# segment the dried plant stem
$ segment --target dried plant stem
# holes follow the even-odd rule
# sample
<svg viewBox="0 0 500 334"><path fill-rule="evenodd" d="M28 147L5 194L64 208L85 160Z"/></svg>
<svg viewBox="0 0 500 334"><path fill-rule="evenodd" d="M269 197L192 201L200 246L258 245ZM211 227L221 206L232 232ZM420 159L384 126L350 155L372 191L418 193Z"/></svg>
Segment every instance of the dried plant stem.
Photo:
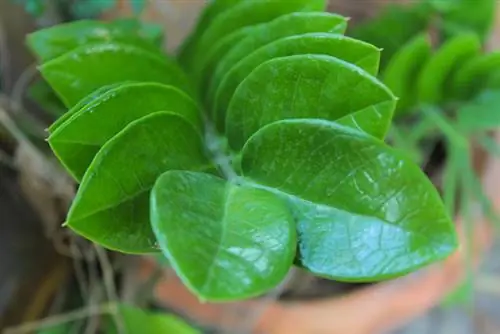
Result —
<svg viewBox="0 0 500 334"><path fill-rule="evenodd" d="M121 315L118 310L117 303L119 300L117 291L114 280L114 272L112 267L108 256L105 250L99 246L94 244L95 251L99 262L103 272L103 276L105 289L107 294L108 300L110 300L112 306L111 313L117 329L117 334L125 334L126 330L123 319Z"/></svg>

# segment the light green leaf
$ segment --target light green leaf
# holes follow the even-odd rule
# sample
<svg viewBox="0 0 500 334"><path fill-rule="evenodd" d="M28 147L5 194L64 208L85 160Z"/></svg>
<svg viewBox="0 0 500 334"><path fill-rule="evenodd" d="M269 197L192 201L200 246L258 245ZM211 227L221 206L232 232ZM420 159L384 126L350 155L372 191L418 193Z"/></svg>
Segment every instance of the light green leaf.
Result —
<svg viewBox="0 0 500 334"><path fill-rule="evenodd" d="M296 234L293 218L285 201L270 192L245 185L238 185L207 174L182 171L169 171L162 175L154 186L151 198L151 214L153 230L164 253L183 281L200 299L214 301L226 301L252 297L263 293L272 288L282 281L293 263L296 246Z"/></svg>
<svg viewBox="0 0 500 334"><path fill-rule="evenodd" d="M44 64L40 68L41 73L68 107L73 106L83 98L102 86L108 85L120 82L129 81L157 82L172 85L188 92L191 91L187 78L174 61L164 56L160 56L130 45L121 44L114 42L109 43L85 45L63 55Z"/></svg>
<svg viewBox="0 0 500 334"><path fill-rule="evenodd" d="M379 141L358 131L329 122L318 120L286 120L273 123L263 128L250 138L243 149L241 167L246 178L287 199L297 222L299 252L297 260L304 268L317 275L344 281L374 281L399 276L446 257L456 248L457 242L453 226L440 199L438 192L417 165L398 152Z"/></svg>
<svg viewBox="0 0 500 334"><path fill-rule="evenodd" d="M344 17L330 13L314 12L299 12L281 16L269 22L252 27L245 38L231 48L224 57L220 59L210 84L208 96L209 98L214 95L226 73L230 70L241 60L260 48L278 39L290 36L313 32L328 32L342 34L344 33L347 25L347 21ZM212 106L212 101L208 101L208 105Z"/></svg>
<svg viewBox="0 0 500 334"><path fill-rule="evenodd" d="M135 32L129 29L124 29L119 25L115 24L89 20L81 20L55 26L37 31L27 36L27 44L43 63L58 57L76 48L90 43L111 42L113 41L133 45L151 52L159 53L160 51L157 46L142 38Z"/></svg>
<svg viewBox="0 0 500 334"><path fill-rule="evenodd" d="M67 113L70 117L52 133L48 139L50 145L55 154L70 173L74 176L76 180L80 181L95 155L104 144L130 123L151 113L162 111L169 111L183 117L197 129L201 132L202 126L198 106L186 94L174 87L153 83L128 83L107 91L82 108Z"/></svg>
<svg viewBox="0 0 500 334"><path fill-rule="evenodd" d="M216 122L219 130L223 130L227 111L237 88L258 66L274 58L296 55L328 55L340 59L357 66L362 69L373 75L377 73L380 56L380 51L372 45L337 34L325 33L310 33L306 34L298 35L283 38L268 44L254 52L242 60L229 71L224 77L216 93L212 114L213 118ZM297 71L295 80L300 75ZM307 81L299 83L303 85L307 83ZM285 85L282 89L286 89Z"/></svg>
<svg viewBox="0 0 500 334"><path fill-rule="evenodd" d="M383 74L383 81L399 99L397 107L397 112L401 114L409 111L409 108L417 104L416 97L416 87L415 80L423 66L429 58L432 52L430 42L427 34L420 34L406 44L402 46L400 50L391 58Z"/></svg>
<svg viewBox="0 0 500 334"><path fill-rule="evenodd" d="M157 178L166 171L171 169L200 170L207 165L202 146L201 138L197 130L188 122L178 115L165 112L151 114L131 123L102 147L95 157L84 176L68 215L66 224L79 234L110 249L128 253L141 253L159 251L150 225L149 212L149 192Z"/></svg>
<svg viewBox="0 0 500 334"><path fill-rule="evenodd" d="M192 60L188 63L184 63L188 69L192 70L196 64L203 60L205 54L210 51L215 44L225 36L243 27L255 25L272 20L280 16L294 12L301 11L319 11L325 9L325 0L297 0L281 1L256 0L252 1L245 1L241 2L214 18L198 41L193 51Z"/></svg>
<svg viewBox="0 0 500 334"><path fill-rule="evenodd" d="M231 147L236 150L240 149L248 138L263 126L272 122L289 118L316 118L330 120L336 120L351 113L376 105L380 108L388 108L392 111L395 106L395 98L389 90L375 78L356 66L334 57L322 55L298 55L288 57L278 58L265 62L254 70L238 87L230 103L226 123L226 133ZM394 103L381 104L387 101Z"/></svg>
<svg viewBox="0 0 500 334"><path fill-rule="evenodd" d="M452 88L454 96L463 99L471 98L486 86L488 80L494 72L500 70L500 52L495 52L493 53L481 55L470 60L461 67L456 73L452 79Z"/></svg>
<svg viewBox="0 0 500 334"><path fill-rule="evenodd" d="M448 83L454 72L467 61L479 54L481 47L479 39L476 34L463 34L451 39L442 46L427 62L424 66L417 80L417 90L419 101L430 104L439 103L447 97L445 93L449 93Z"/></svg>
<svg viewBox="0 0 500 334"><path fill-rule="evenodd" d="M180 318L173 315L156 312L152 312L129 305L124 304L120 305L117 317L123 321L123 328L126 333L133 334L137 333L146 334L200 334L200 332L187 324ZM117 334L121 333L117 329L112 316L108 316L106 330L103 334Z"/></svg>

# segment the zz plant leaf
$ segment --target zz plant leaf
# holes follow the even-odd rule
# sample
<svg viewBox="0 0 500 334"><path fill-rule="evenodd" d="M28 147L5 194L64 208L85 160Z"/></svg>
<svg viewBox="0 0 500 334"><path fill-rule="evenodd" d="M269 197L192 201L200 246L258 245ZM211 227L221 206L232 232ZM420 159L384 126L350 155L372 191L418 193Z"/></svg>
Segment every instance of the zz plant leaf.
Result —
<svg viewBox="0 0 500 334"><path fill-rule="evenodd" d="M435 189L417 166L383 142L396 105L395 95L376 78L381 50L365 42L342 36L346 20L338 15L319 13L326 3L322 0L268 1L216 0L208 4L196 28L178 53L178 62L126 38L101 41L80 39L84 32L64 41L67 49L40 65L42 75L71 109L50 127L49 143L60 160L80 184L65 224L74 231L108 248L127 253L163 252L187 287L204 300L225 301L255 297L277 286L294 263L319 276L348 281L375 281L402 275L444 258L456 247L454 230ZM31 35L31 44L44 46L43 41L57 40L57 29Z"/></svg>

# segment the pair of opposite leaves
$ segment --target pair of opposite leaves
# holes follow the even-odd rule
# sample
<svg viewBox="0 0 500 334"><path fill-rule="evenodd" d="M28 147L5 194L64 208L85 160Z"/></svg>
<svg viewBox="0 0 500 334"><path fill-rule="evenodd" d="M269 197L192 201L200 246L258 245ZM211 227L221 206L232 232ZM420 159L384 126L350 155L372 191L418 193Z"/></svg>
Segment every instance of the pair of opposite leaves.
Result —
<svg viewBox="0 0 500 334"><path fill-rule="evenodd" d="M111 248L132 252L156 250L156 239L187 284L202 297L221 300L258 294L276 285L290 267L295 253L297 228L299 235L299 263L316 274L350 280L378 279L404 273L448 254L455 245L451 228L435 190L416 167L375 138L336 124L319 120L280 120L263 127L248 140L243 148L241 168L245 181L240 183L228 182L208 174L192 172L207 169L199 127L199 115L194 112L195 104L175 88L148 83L142 84L125 84L102 90L93 101L76 107L52 128L51 143L64 162L73 155L76 167L81 163L84 168L72 170L77 178L85 173L67 223L82 234ZM307 90L308 86L319 82L339 91L335 96L335 105L344 107L330 120L346 115L343 122L383 137L394 104L392 96L374 79L357 67L329 56L298 56L266 61L242 81L235 93L261 95L266 83L272 82L272 69L284 62L299 74L312 68L309 83L275 97L289 101L299 96L304 106L314 105L315 100L307 99L307 95L318 90ZM81 78L75 66L64 72L66 62L85 63L85 72L108 64L110 70L116 70L121 62L116 58L97 57L78 49L42 66L42 73L62 96L83 96L103 84L106 75L70 86L51 73L73 73L73 80ZM134 99L121 91L170 91L172 98L167 106L157 105L137 111L129 105ZM149 191L156 181L151 200L151 218L155 236L149 226ZM114 77L105 84L132 79L127 72L119 81ZM110 50L116 57L116 48L91 48L101 55L100 50ZM354 87L359 88L357 99L349 99ZM322 117L306 109L308 113L297 117ZM283 117L284 107L276 111L276 121ZM149 70L145 65L136 72L145 75ZM116 106L106 108L107 102L120 101ZM319 74L313 70L319 64L324 66ZM372 102L382 95L386 92L381 103ZM115 111L120 105L126 112L119 114ZM95 57L94 62L86 62L86 57ZM167 173L155 180L166 170L178 170ZM73 146L64 152L64 145ZM140 57L133 62L142 64ZM358 109L364 100L365 108ZM328 74L343 73L337 77Z"/></svg>
<svg viewBox="0 0 500 334"><path fill-rule="evenodd" d="M489 81L500 68L500 52L481 54L481 43L479 37L474 34L466 34L458 35L449 40L433 54L429 38L425 33L415 37L407 43L391 58L383 75L383 81L401 99L398 103L398 111L404 113L410 111L412 107L422 103L429 104L438 104L448 100L468 101L488 86Z"/></svg>

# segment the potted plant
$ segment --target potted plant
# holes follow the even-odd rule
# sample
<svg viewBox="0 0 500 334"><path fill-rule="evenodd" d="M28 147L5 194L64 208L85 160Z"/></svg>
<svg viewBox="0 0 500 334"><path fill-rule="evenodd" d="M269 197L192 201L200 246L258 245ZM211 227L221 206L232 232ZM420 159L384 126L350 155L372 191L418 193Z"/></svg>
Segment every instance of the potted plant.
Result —
<svg viewBox="0 0 500 334"><path fill-rule="evenodd" d="M404 275L430 263L447 258L457 246L453 225L436 189L411 158L383 143L396 106L396 97L377 77L380 49L368 43L341 35L346 27L346 19L338 15L319 12L325 7L325 1L253 2L216 0L207 6L192 35L186 41L176 61L163 53L139 31L130 32L109 24L86 21L57 26L31 34L28 42L41 61L41 74L70 110L49 127L49 143L61 162L80 185L65 224L79 234L110 249L128 253L142 254L161 251L186 287L202 301L223 302L257 297L279 285L293 264L321 277L350 282L373 282ZM298 313L297 308L278 305L270 310L279 316ZM283 332L282 322L276 321L272 332ZM313 303L303 306L316 313L320 307Z"/></svg>

